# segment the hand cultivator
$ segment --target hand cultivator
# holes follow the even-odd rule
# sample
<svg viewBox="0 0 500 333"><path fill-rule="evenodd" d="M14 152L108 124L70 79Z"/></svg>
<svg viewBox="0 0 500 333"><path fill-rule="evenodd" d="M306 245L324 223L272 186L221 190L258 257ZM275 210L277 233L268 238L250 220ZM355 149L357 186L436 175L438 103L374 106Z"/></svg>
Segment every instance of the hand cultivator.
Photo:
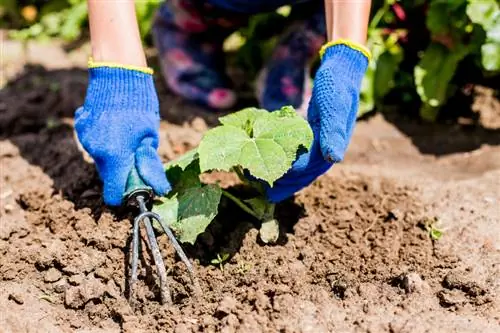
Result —
<svg viewBox="0 0 500 333"><path fill-rule="evenodd" d="M162 304L172 304L171 293L167 281L167 273L154 232L152 221L156 219L173 245L177 253L186 266L193 284L195 293L199 293L200 288L191 264L171 230L159 215L148 210L148 206L151 202L154 196L152 189L143 182L135 167L130 174L127 183L125 195L125 201L128 206L138 208L140 213L134 220L133 229L131 267L131 275L129 281L129 301L132 300L134 293L134 286L137 281L138 277L139 242L140 228L141 221L144 224L150 249L153 257L159 278L161 301Z"/></svg>

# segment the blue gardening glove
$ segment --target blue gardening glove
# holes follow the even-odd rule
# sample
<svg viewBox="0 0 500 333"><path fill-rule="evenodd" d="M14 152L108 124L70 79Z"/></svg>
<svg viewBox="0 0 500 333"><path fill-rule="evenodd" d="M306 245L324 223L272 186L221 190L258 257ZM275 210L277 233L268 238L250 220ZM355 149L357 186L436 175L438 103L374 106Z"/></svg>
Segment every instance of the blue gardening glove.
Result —
<svg viewBox="0 0 500 333"><path fill-rule="evenodd" d="M309 185L318 177L326 172L333 164L343 160L345 152L350 141L357 116L361 83L367 68L371 53L364 47L348 41L342 40L328 43L320 50L321 64L316 74L314 85L308 111L308 121L314 133L314 138L312 146L309 151L298 158L287 173L274 183L272 188L266 187L266 195L271 202L279 202L290 197L296 192Z"/></svg>
<svg viewBox="0 0 500 333"><path fill-rule="evenodd" d="M167 179L160 159L157 153L158 143L158 133L160 121L159 110L159 104L152 76L152 70L148 68L129 67L105 63L93 63L89 61L89 82L84 105L77 110L75 116L75 127L78 138L84 148L94 159L98 173L103 182L104 202L109 205L116 206L121 204L125 190L127 179L131 171L135 167L145 184L151 186L154 192L160 196L170 191L171 187Z"/></svg>

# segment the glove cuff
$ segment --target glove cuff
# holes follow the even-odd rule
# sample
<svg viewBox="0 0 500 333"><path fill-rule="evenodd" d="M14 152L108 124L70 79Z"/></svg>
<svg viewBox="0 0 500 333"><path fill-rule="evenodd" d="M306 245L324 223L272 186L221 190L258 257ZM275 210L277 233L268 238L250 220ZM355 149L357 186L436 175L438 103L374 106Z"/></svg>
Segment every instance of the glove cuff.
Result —
<svg viewBox="0 0 500 333"><path fill-rule="evenodd" d="M355 51L365 57L369 63L372 58L372 54L368 48L361 44L353 42L349 40L343 39L339 39L334 41L331 41L323 45L319 52L320 56L320 59L322 59L331 52L332 49L335 49L335 46L344 46L344 47Z"/></svg>
<svg viewBox="0 0 500 333"><path fill-rule="evenodd" d="M143 67L139 66L127 65L117 63L109 62L94 62L93 58L89 58L88 63L88 69L104 67L111 68L115 68L134 71L141 72L147 74L153 75L154 73L153 69L149 67Z"/></svg>
<svg viewBox="0 0 500 333"><path fill-rule="evenodd" d="M154 110L157 113L159 109L159 104L153 79L152 70L146 70L147 68L123 66L117 64L89 62L89 82L87 90L87 96L83 108L97 110L133 110L138 113L148 113Z"/></svg>

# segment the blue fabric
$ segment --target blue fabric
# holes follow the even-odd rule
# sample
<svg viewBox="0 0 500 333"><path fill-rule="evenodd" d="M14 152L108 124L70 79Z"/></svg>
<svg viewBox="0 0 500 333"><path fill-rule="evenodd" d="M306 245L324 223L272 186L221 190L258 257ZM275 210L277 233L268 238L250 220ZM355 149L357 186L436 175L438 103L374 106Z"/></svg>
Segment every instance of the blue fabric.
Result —
<svg viewBox="0 0 500 333"><path fill-rule="evenodd" d="M171 187L165 175L161 161L157 153L158 143L158 133L160 121L159 110L159 104L152 76L138 71L118 68L99 67L89 69L89 82L84 105L77 110L75 116L75 127L78 138L82 145L95 161L96 167L104 186L103 191L105 203L112 206L117 206L121 204L125 190L127 178L134 166L145 183L153 188L156 194L161 195L170 191Z"/></svg>
<svg viewBox="0 0 500 333"><path fill-rule="evenodd" d="M267 12L275 10L280 7L286 5L294 5L304 3L325 1L323 0L204 0L210 4L221 8L239 13L252 14Z"/></svg>
<svg viewBox="0 0 500 333"><path fill-rule="evenodd" d="M359 96L362 80L368 65L368 58L360 52L344 45L334 45L327 49L316 74L312 95L308 111L308 121L314 133L314 141L309 151L298 158L287 173L273 184L272 188L266 187L267 198L272 202L279 202L288 198L298 191L312 183L315 179L326 172L334 164L343 160L345 152L350 141L355 124L359 102Z"/></svg>

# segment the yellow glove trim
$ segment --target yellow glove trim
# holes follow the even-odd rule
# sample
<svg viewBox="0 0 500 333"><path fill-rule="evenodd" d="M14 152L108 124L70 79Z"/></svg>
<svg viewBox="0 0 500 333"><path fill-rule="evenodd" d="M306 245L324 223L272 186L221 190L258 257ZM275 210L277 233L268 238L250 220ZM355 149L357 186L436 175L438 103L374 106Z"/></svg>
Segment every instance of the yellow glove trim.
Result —
<svg viewBox="0 0 500 333"><path fill-rule="evenodd" d="M143 73L152 75L154 73L153 69L149 67L145 67L129 65L125 65L117 63L107 62L94 62L92 58L89 58L88 63L88 68L108 67L113 68L118 68L130 70L138 71Z"/></svg>
<svg viewBox="0 0 500 333"><path fill-rule="evenodd" d="M344 45L350 47L350 48L360 52L370 61L372 60L372 55L369 49L365 46L361 44L344 39L337 39L339 40L331 41L323 45L319 52L320 56L321 59L328 48L335 45Z"/></svg>

